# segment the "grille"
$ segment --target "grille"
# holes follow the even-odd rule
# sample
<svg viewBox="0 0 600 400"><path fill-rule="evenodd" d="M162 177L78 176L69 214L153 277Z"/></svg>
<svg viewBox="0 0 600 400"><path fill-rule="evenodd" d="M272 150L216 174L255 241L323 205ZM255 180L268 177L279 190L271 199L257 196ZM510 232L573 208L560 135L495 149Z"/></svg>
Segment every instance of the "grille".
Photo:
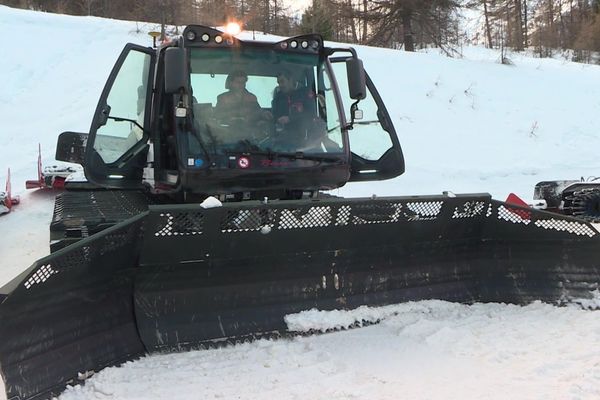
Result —
<svg viewBox="0 0 600 400"><path fill-rule="evenodd" d="M483 216L484 211L486 211L486 202L480 201L467 201L461 206L455 207L452 217L452 219L463 219L474 218L478 217ZM488 212L487 216L489 217L490 209L488 206Z"/></svg>
<svg viewBox="0 0 600 400"><path fill-rule="evenodd" d="M47 264L40 267L24 284L25 288L29 290L35 285L45 282L53 275L58 273L58 271L54 270L50 264Z"/></svg>
<svg viewBox="0 0 600 400"><path fill-rule="evenodd" d="M332 216L331 207L326 206L324 207L311 207L306 211L299 209L285 209L281 211L278 229L292 229L322 227L326 227L330 225L333 218Z"/></svg>
<svg viewBox="0 0 600 400"><path fill-rule="evenodd" d="M275 221L277 210L273 209L260 208L256 209L248 209L232 211L228 211L221 224L221 232L242 232L257 231L267 227L271 228L275 225Z"/></svg>
<svg viewBox="0 0 600 400"><path fill-rule="evenodd" d="M154 235L158 237L171 236L182 236L199 235L203 233L204 217L203 213L199 212L176 212L172 213L161 213L160 216L162 221Z"/></svg>
<svg viewBox="0 0 600 400"><path fill-rule="evenodd" d="M591 237L595 236L597 232L589 227L585 223L581 223L573 221L560 220L556 219L548 219L546 220L539 220L535 222L535 226L545 229L552 230L567 232L573 234L580 236L586 236Z"/></svg>
<svg viewBox="0 0 600 400"><path fill-rule="evenodd" d="M530 211L518 208L514 208L503 205L498 207L498 217L499 219L514 223L516 224L519 223L527 225L531 223L531 216L532 216Z"/></svg>

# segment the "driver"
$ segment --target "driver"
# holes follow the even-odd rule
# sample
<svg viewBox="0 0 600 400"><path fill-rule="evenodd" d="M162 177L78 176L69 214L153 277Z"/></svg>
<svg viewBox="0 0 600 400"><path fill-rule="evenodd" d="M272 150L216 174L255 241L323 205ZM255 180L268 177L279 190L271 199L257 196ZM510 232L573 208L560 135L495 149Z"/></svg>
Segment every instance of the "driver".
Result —
<svg viewBox="0 0 600 400"><path fill-rule="evenodd" d="M246 83L248 79L247 74L243 71L237 70L230 73L226 78L225 87L228 91L221 94L217 97L217 103L215 109L215 113L220 117L229 120L241 119L245 120L252 119L259 119L261 115L261 108L257 100L257 97L246 89Z"/></svg>

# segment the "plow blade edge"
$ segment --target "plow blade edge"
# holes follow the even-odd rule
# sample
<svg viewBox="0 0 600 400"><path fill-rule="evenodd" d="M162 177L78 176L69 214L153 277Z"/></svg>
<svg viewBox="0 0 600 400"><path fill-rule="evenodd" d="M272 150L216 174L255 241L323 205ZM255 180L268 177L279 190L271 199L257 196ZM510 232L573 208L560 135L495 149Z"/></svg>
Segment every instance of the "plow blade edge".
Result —
<svg viewBox="0 0 600 400"><path fill-rule="evenodd" d="M231 339L249 338L287 331L283 316L312 308L329 309L388 304L412 300L438 299L471 303L497 301L524 304L537 299L558 304L590 296L600 282L600 242L598 232L586 222L494 201L487 195L466 195L454 197L438 196L274 202L269 204L234 204L205 210L196 205L150 206L149 211L74 244L42 260L0 290L0 369L8 399L46 398L98 370L150 352L178 350Z"/></svg>

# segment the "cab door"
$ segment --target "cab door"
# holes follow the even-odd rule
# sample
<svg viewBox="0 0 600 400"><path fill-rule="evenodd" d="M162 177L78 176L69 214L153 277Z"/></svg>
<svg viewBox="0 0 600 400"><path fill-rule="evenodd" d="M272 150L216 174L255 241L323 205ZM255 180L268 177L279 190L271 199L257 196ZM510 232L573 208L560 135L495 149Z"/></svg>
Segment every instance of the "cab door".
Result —
<svg viewBox="0 0 600 400"><path fill-rule="evenodd" d="M405 170L403 153L392 122L387 110L371 79L365 70L367 91L366 98L358 102L358 109L362 111L362 118L354 121L353 128L348 132L351 154L351 171L350 182L379 180L388 179L401 175ZM346 70L346 61L348 57L338 57L329 57L339 90L344 115L347 123L351 121L350 110L355 100L351 99L348 90L348 80Z"/></svg>
<svg viewBox="0 0 600 400"><path fill-rule="evenodd" d="M152 80L155 62L155 50L128 43L123 50L111 72L102 93L92 121L86 147L84 168L87 179L100 186L118 188L134 188L140 186L148 149L151 98L153 90Z"/></svg>

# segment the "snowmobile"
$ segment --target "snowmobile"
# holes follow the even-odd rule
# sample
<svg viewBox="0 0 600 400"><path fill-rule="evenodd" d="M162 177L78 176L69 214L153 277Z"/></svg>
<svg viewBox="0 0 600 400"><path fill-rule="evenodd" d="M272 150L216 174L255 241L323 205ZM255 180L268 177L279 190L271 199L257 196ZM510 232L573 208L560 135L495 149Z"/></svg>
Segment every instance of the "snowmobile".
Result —
<svg viewBox="0 0 600 400"><path fill-rule="evenodd" d="M404 173L404 158L392 121L354 48L327 47L319 35L305 35L272 42L245 41L206 26L188 26L181 36L155 49L127 43L109 76L88 133L63 132L58 139L56 160L80 163L95 190L67 190L58 197L53 221L63 236L54 238L61 246L0 289L0 372L8 399L46 399L106 368L153 352L178 351L289 334L284 316L309 309L346 309L433 298L461 302L507 302L522 304L535 300L559 303L590 296L600 283L600 233L590 224L578 219L493 200L488 193L346 199L321 194L350 182L390 179ZM280 73L292 77L296 97L290 95L287 125L274 113L273 97ZM244 77L246 104L223 111L219 95L233 87L230 76ZM218 199L217 207L206 207L206 198Z"/></svg>
<svg viewBox="0 0 600 400"><path fill-rule="evenodd" d="M38 176L36 180L26 180L26 189L64 189L66 181L70 176L78 172L74 167L66 165L57 165L42 167L41 148L41 143L38 147L38 158L37 162L38 172Z"/></svg>
<svg viewBox="0 0 600 400"><path fill-rule="evenodd" d="M537 183L534 189L534 200L540 200L541 204L540 208L550 211L572 216L594 223L600 223L600 177L591 177L586 180L583 177L579 180L568 180L546 181Z"/></svg>
<svg viewBox="0 0 600 400"><path fill-rule="evenodd" d="M13 197L11 193L10 169L8 169L6 184L6 191L0 191L0 215L9 213L14 205L18 205L20 201L19 196Z"/></svg>

